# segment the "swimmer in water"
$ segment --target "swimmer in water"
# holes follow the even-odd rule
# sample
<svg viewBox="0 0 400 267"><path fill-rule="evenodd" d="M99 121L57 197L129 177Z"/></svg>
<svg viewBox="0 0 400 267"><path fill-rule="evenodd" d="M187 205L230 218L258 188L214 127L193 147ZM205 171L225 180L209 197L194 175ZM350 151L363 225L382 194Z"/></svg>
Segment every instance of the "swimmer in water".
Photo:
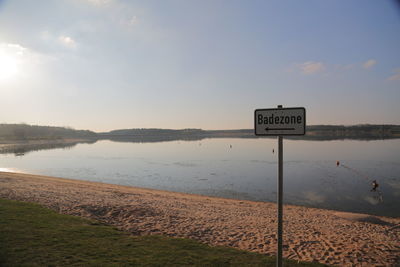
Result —
<svg viewBox="0 0 400 267"><path fill-rule="evenodd" d="M376 181L375 179L372 183L373 189L372 187L371 192L375 192L377 189L379 185Z"/></svg>

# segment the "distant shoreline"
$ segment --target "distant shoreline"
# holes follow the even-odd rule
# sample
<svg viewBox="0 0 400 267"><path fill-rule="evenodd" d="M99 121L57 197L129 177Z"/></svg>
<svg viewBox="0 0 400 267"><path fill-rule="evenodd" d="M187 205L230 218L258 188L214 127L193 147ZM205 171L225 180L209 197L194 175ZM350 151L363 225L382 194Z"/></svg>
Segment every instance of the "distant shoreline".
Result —
<svg viewBox="0 0 400 267"><path fill-rule="evenodd" d="M0 172L0 197L4 198L38 203L61 213L93 218L137 235L146 235L159 234L176 237L188 237L212 245L229 246L251 251L273 255L276 249L276 205L272 203L228 199L117 185L18 173ZM389 266L397 264L400 252L396 245L400 239L400 218L392 218L288 205L284 206L284 240L285 244L284 257L297 260L310 261L316 260L322 263L344 266L350 265Z"/></svg>
<svg viewBox="0 0 400 267"><path fill-rule="evenodd" d="M185 129L178 130L166 129L125 129L121 130L116 130L104 133L97 133L98 139L106 139L124 142L152 142L174 140L200 140L206 138L269 138L263 137L255 136L254 129L219 130ZM370 140L389 139L400 138L400 125L367 125L345 126L324 125L306 126L306 135L302 136L289 136L284 138L290 139L305 140L342 140L346 139L363 140Z"/></svg>
<svg viewBox="0 0 400 267"><path fill-rule="evenodd" d="M71 128L48 126L42 126L22 124L0 124L0 143L6 143L10 141L43 140L77 139L92 140L110 139L127 140L147 140L151 141L162 140L197 140L207 138L221 138L225 137L244 138L261 138L254 135L254 129L213 130L191 129L193 128L181 129L138 128L113 130L108 132L95 132L87 130L75 130ZM320 140L353 139L366 140L400 138L400 125L392 125L384 124L380 125L374 124L364 124L360 125L345 126L341 125L310 125L306 127L306 133L304 136L292 137L286 137L291 139Z"/></svg>

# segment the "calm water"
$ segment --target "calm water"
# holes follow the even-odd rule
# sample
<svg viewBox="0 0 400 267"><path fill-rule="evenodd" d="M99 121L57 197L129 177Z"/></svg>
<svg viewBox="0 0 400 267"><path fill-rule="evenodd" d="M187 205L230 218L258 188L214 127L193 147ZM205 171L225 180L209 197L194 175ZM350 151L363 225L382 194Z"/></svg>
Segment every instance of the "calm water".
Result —
<svg viewBox="0 0 400 267"><path fill-rule="evenodd" d="M108 141L101 141L94 144L81 144L69 149L56 149L31 152L23 156L15 156L14 154L0 155L0 169L117 184L232 198L262 201L276 201L277 152L277 139L207 139L200 141L182 141L151 143L120 143ZM400 217L400 139L395 140L363 141L302 141L284 140L284 203L391 216ZM379 184L380 192L370 192L371 182L375 178ZM335 166L337 160L349 168Z"/></svg>

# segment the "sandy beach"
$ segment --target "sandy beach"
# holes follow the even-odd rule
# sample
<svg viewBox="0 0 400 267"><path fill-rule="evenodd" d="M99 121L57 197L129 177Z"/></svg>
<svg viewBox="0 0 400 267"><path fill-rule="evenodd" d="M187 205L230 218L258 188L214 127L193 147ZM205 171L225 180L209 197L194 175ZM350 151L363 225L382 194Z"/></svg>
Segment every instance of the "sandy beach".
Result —
<svg viewBox="0 0 400 267"><path fill-rule="evenodd" d="M276 250L276 204L269 203L227 199L179 193L58 178L16 173L0 172L0 197L37 203L62 213L96 219L137 235L157 234L194 239L212 245L229 246L245 250L274 255ZM298 206L284 205L284 257L305 261L316 261L332 265L345 266L400 266L400 218L391 218L302 207Z"/></svg>

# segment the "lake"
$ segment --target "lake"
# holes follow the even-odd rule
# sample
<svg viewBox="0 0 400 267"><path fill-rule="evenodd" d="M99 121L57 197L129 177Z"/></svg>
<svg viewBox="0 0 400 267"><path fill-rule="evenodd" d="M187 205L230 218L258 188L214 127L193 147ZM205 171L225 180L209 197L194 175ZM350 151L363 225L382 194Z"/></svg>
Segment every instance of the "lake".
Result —
<svg viewBox="0 0 400 267"><path fill-rule="evenodd" d="M219 139L215 138L198 141L180 141L145 143L127 143L107 141L99 141L93 144L79 144L71 148L44 150L28 153L22 156L11 154L0 154L0 170L22 172L84 180L165 190L255 201L275 201L277 188L277 139ZM326 141L284 140L284 203L330 209L396 217L400 217L400 138L389 140L361 141L350 140ZM370 192L372 179L379 183L378 192Z"/></svg>

